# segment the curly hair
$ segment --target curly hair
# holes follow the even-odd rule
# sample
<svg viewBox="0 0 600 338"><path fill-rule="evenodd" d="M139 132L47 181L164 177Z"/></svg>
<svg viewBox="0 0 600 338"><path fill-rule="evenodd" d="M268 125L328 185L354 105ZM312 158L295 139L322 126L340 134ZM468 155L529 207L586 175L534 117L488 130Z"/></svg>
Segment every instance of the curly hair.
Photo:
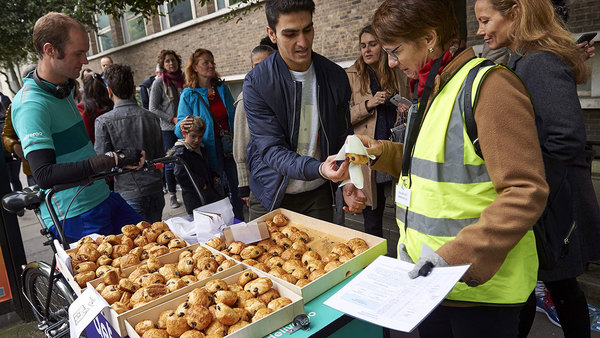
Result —
<svg viewBox="0 0 600 338"><path fill-rule="evenodd" d="M199 85L199 81L198 76L194 68L198 61L200 57L204 55L209 55L214 61L214 57L211 51L203 48L197 48L190 56L187 64L185 70L185 82L184 87L197 88ZM214 86L221 81L219 74L215 71L215 76L211 81Z"/></svg>
<svg viewBox="0 0 600 338"><path fill-rule="evenodd" d="M178 63L178 71L181 70L182 60L181 56L178 54L173 50L166 50L164 49L160 51L157 61L161 73L165 72L164 66L164 62L167 55L171 55L174 56Z"/></svg>

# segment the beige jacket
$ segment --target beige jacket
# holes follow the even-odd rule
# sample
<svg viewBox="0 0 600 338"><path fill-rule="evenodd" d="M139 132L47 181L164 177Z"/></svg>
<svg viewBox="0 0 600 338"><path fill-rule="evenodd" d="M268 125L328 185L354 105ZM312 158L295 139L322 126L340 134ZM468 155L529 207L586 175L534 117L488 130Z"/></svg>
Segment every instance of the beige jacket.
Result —
<svg viewBox="0 0 600 338"><path fill-rule="evenodd" d="M473 264L462 279L476 281L480 284L489 280L498 270L509 252L533 226L544 210L548 193L541 153L535 125L533 107L525 87L518 77L508 69L493 70L484 80L481 86L476 108L474 113L481 147L488 172L498 196L482 213L478 222L464 228L459 232L455 239L443 245L436 252L451 265ZM383 141L383 153L372 165L373 169L387 172L397 177L401 174L402 144ZM436 78L432 96L442 87L461 66L474 56L473 50L469 48L454 58Z"/></svg>
<svg viewBox="0 0 600 338"><path fill-rule="evenodd" d="M377 109L366 110L366 102L374 97L370 93L370 88L368 94L362 93L360 81L355 64L346 69L352 91L351 101L350 102L351 122L354 128L354 133L374 137L376 121L377 121ZM377 208L377 197L375 179L375 172L367 166L362 166L364 179L365 178L363 190L367 198L367 205L372 207L373 209ZM400 89L399 95L410 99L410 92L408 84L408 79L404 73L394 68L394 72Z"/></svg>
<svg viewBox="0 0 600 338"><path fill-rule="evenodd" d="M238 182L238 188L248 189L249 185L249 171L246 164L246 148L250 138L250 134L247 122L246 113L243 104L243 94L241 91L234 104L236 110L234 120L234 129L235 131L233 139L233 156L237 166ZM246 197L248 195L243 194L242 197Z"/></svg>

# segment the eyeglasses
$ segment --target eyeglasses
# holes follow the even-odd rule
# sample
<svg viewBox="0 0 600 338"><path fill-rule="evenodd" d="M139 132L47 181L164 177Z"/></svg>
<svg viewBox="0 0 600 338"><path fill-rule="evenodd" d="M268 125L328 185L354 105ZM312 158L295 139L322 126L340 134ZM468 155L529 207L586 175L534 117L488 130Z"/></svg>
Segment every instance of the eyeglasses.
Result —
<svg viewBox="0 0 600 338"><path fill-rule="evenodd" d="M403 44L404 43L400 43L398 46L391 50L389 50L383 47L382 48L386 53L392 57L397 61L400 61L395 53Z"/></svg>

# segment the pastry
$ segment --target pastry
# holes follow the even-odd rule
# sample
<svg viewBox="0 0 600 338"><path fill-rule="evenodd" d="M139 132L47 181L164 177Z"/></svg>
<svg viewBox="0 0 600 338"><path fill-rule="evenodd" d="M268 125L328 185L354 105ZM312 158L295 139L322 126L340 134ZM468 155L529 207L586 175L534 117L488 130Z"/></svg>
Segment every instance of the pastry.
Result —
<svg viewBox="0 0 600 338"><path fill-rule="evenodd" d="M178 306L175 310L175 316L181 316L186 314L188 310L192 305L190 304L186 301L187 302L181 303Z"/></svg>
<svg viewBox="0 0 600 338"><path fill-rule="evenodd" d="M197 330L201 330L207 327L211 322L213 318L212 314L206 307L199 305L192 305L187 311L185 316L188 325L192 328Z"/></svg>
<svg viewBox="0 0 600 338"><path fill-rule="evenodd" d="M179 337L182 338L205 338L205 336L201 331L195 330L192 329L185 332Z"/></svg>
<svg viewBox="0 0 600 338"><path fill-rule="evenodd" d="M248 311L246 309L237 307L232 309L239 315L239 320L242 320L250 322L252 318L252 317Z"/></svg>
<svg viewBox="0 0 600 338"><path fill-rule="evenodd" d="M205 289L209 292L213 294L218 291L221 290L228 290L228 288L227 283L222 280L218 279L217 279L209 281L205 285Z"/></svg>
<svg viewBox="0 0 600 338"><path fill-rule="evenodd" d="M307 243L310 241L310 237L309 236L306 232L302 231L298 231L294 233L294 237L289 239L291 239L294 241L300 241L306 243Z"/></svg>
<svg viewBox="0 0 600 338"><path fill-rule="evenodd" d="M104 242L107 242L113 245L113 246L119 244L120 244L120 239L115 235L108 235L104 238Z"/></svg>
<svg viewBox="0 0 600 338"><path fill-rule="evenodd" d="M159 222L154 222L151 226L152 230L156 231L158 233L162 233L170 230L167 224L161 221L157 221Z"/></svg>
<svg viewBox="0 0 600 338"><path fill-rule="evenodd" d="M147 331L140 337L143 338L169 338L169 335L167 331L163 329L151 329Z"/></svg>
<svg viewBox="0 0 600 338"><path fill-rule="evenodd" d="M264 263L271 269L275 267L282 267L284 263L285 265L285 260L282 258L277 256L273 256L268 260Z"/></svg>
<svg viewBox="0 0 600 338"><path fill-rule="evenodd" d="M350 164L351 163L362 165L367 164L369 159L367 155L363 155L354 153L346 153L345 156L345 158L349 160Z"/></svg>
<svg viewBox="0 0 600 338"><path fill-rule="evenodd" d="M289 248L292 246L293 242L292 240L286 237L287 238L283 238L279 240L278 240L276 244L281 246L285 249Z"/></svg>
<svg viewBox="0 0 600 338"><path fill-rule="evenodd" d="M127 277L131 280L134 281L136 280L143 275L150 273L150 272L147 266L143 265L142 265L138 267Z"/></svg>
<svg viewBox="0 0 600 338"><path fill-rule="evenodd" d="M107 242L104 242L100 244L97 249L101 255L105 255L110 256L112 255L113 248L112 244L111 244Z"/></svg>
<svg viewBox="0 0 600 338"><path fill-rule="evenodd" d="M293 226L290 226L283 228L279 231L282 233L287 237L293 240L291 237L295 231L296 232L300 230L299 229Z"/></svg>
<svg viewBox="0 0 600 338"><path fill-rule="evenodd" d="M172 310L167 310L160 313L159 318L157 323L157 327L161 329L166 329L166 321L169 316L174 315L175 312Z"/></svg>
<svg viewBox="0 0 600 338"><path fill-rule="evenodd" d="M261 255L264 251L264 249L258 246L251 245L246 247L239 253L243 260L244 259L253 259Z"/></svg>
<svg viewBox="0 0 600 338"><path fill-rule="evenodd" d="M172 336L178 337L186 331L190 330L190 327L187 322L186 317L182 314L175 314L167 318L166 325L166 330L169 335Z"/></svg>
<svg viewBox="0 0 600 338"><path fill-rule="evenodd" d="M277 245L274 245L269 249L267 253L272 256L281 256L281 255L285 250L286 249L282 247L284 246Z"/></svg>
<svg viewBox="0 0 600 338"><path fill-rule="evenodd" d="M73 274L77 274L89 271L95 272L97 268L96 263L92 262L81 262L83 263L79 263L73 270Z"/></svg>
<svg viewBox="0 0 600 338"><path fill-rule="evenodd" d="M295 285L299 287L303 287L309 284L311 281L307 279L301 279L297 280L297 281Z"/></svg>
<svg viewBox="0 0 600 338"><path fill-rule="evenodd" d="M310 274L310 270L304 267L298 267L300 268L296 268L292 273L292 275L298 279L308 279L308 277Z"/></svg>
<svg viewBox="0 0 600 338"><path fill-rule="evenodd" d="M112 263L112 259L107 255L101 255L96 262L97 265L100 266L110 265Z"/></svg>
<svg viewBox="0 0 600 338"><path fill-rule="evenodd" d="M270 269L266 264L262 263L258 262L260 263L255 264L254 267L255 268L265 272L269 271Z"/></svg>
<svg viewBox="0 0 600 338"><path fill-rule="evenodd" d="M278 267L274 267L268 271L269 274L279 278L288 273L282 268Z"/></svg>
<svg viewBox="0 0 600 338"><path fill-rule="evenodd" d="M313 251L306 251L302 256L301 261L306 265L308 265L310 261L315 260L320 260L321 258L321 257L317 252Z"/></svg>
<svg viewBox="0 0 600 338"><path fill-rule="evenodd" d="M237 284L230 284L229 286L228 284L229 291L237 292L242 291L243 291L243 287Z"/></svg>
<svg viewBox="0 0 600 338"><path fill-rule="evenodd" d="M195 265L195 262L192 257L187 257L179 261L176 268L180 275L180 276L187 275L191 274Z"/></svg>
<svg viewBox="0 0 600 338"><path fill-rule="evenodd" d="M158 257L165 254L169 253L169 249L166 247L161 245L157 245L147 250L149 258L150 257Z"/></svg>
<svg viewBox="0 0 600 338"><path fill-rule="evenodd" d="M187 285L184 281L179 278L174 278L167 280L166 285L169 292L174 292L174 291L184 287Z"/></svg>
<svg viewBox="0 0 600 338"><path fill-rule="evenodd" d="M226 260L221 263L217 269L217 272L221 272L226 270L235 265L236 265L235 261L231 260Z"/></svg>
<svg viewBox="0 0 600 338"><path fill-rule="evenodd" d="M214 293L214 302L217 303L222 303L226 305L231 307L232 306L237 302L237 293L233 291L225 290L220 290ZM232 324L228 324L226 325L230 325Z"/></svg>
<svg viewBox="0 0 600 338"><path fill-rule="evenodd" d="M219 265L223 263L226 259L226 257L224 255L220 254L212 254L210 257L214 259Z"/></svg>
<svg viewBox="0 0 600 338"><path fill-rule="evenodd" d="M188 285L192 283L194 283L198 281L198 278L196 276L192 275L181 276L181 280Z"/></svg>
<svg viewBox="0 0 600 338"><path fill-rule="evenodd" d="M141 231L142 230L135 225L131 224L130 225L126 225L121 228L121 232L126 236L132 239L136 237Z"/></svg>
<svg viewBox="0 0 600 338"><path fill-rule="evenodd" d="M212 255L212 252L209 250L201 246L198 246L194 251L192 256L197 260L197 257L208 257Z"/></svg>
<svg viewBox="0 0 600 338"><path fill-rule="evenodd" d="M133 294L132 292L123 291L123 292L120 299L119 298L119 302L123 303L125 305L129 306L130 301Z"/></svg>
<svg viewBox="0 0 600 338"><path fill-rule="evenodd" d="M111 308L118 314L121 314L129 310L129 307L125 304L119 301L115 302L116 303L111 304Z"/></svg>
<svg viewBox="0 0 600 338"><path fill-rule="evenodd" d="M217 303L215 307L215 316L218 321L226 325L232 325L240 320L240 315L230 307L222 303Z"/></svg>
<svg viewBox="0 0 600 338"><path fill-rule="evenodd" d="M151 329L156 328L154 324L155 323L150 320L144 320L135 325L135 329L134 327L136 333L141 336L147 331Z"/></svg>
<svg viewBox="0 0 600 338"><path fill-rule="evenodd" d="M118 287L117 285L111 285L106 287L105 287L101 294L102 297L110 304L112 304L118 301L121 297L121 292Z"/></svg>
<svg viewBox="0 0 600 338"><path fill-rule="evenodd" d="M317 270L313 270L308 277L309 282L310 281L313 281L327 273L324 269L315 269Z"/></svg>
<svg viewBox="0 0 600 338"><path fill-rule="evenodd" d="M186 257L193 257L194 250L190 249L192 248L187 248L179 254L178 259L179 260L181 260Z"/></svg>
<svg viewBox="0 0 600 338"><path fill-rule="evenodd" d="M267 316L273 312L274 311L268 308L262 308L258 310L257 310L253 317L252 318L251 322L253 323Z"/></svg>
<svg viewBox="0 0 600 338"><path fill-rule="evenodd" d="M163 276L166 280L174 278L181 277L179 273L175 264L166 264L164 265L158 269L158 273Z"/></svg>
<svg viewBox="0 0 600 338"><path fill-rule="evenodd" d="M353 238L345 243L353 252L357 247L362 246L367 246L368 248L368 245L365 240L364 240L360 238Z"/></svg>
<svg viewBox="0 0 600 338"><path fill-rule="evenodd" d="M120 268L122 269L139 264L140 263L139 256L133 253L129 253L121 257L120 262Z"/></svg>
<svg viewBox="0 0 600 338"><path fill-rule="evenodd" d="M97 250L98 246L94 243L88 243L82 244L79 248L77 252L79 254L85 254L89 255L90 259L89 260L94 262L98 259L97 258L101 256L101 253Z"/></svg>
<svg viewBox="0 0 600 338"><path fill-rule="evenodd" d="M143 304L144 300L145 290L144 288L140 288L131 296L130 301L130 305L133 307L135 307L141 304Z"/></svg>
<svg viewBox="0 0 600 338"><path fill-rule="evenodd" d="M292 303L292 301L288 298L284 297L280 297L276 299L275 299L268 303L267 307L275 312L276 311Z"/></svg>
<svg viewBox="0 0 600 338"><path fill-rule="evenodd" d="M248 282L244 287L244 290L252 293L256 296L263 294L272 288L273 284L271 280L267 278L261 277Z"/></svg>
<svg viewBox="0 0 600 338"><path fill-rule="evenodd" d="M339 244L334 245L331 250L330 252L333 253L340 255L340 256L347 253L352 253L352 252L349 247L345 244L341 243L337 243Z"/></svg>
<svg viewBox="0 0 600 338"><path fill-rule="evenodd" d="M106 286L106 284L102 282L100 282L95 288L98 293L101 293L102 291Z"/></svg>
<svg viewBox="0 0 600 338"><path fill-rule="evenodd" d="M273 216L273 220L272 221L276 226L280 227L284 226L288 224L288 219L282 214L277 214Z"/></svg>
<svg viewBox="0 0 600 338"><path fill-rule="evenodd" d="M299 280L296 277L291 274L285 274L280 277L283 280L288 282L292 284L297 284L295 283Z"/></svg>
<svg viewBox="0 0 600 338"><path fill-rule="evenodd" d="M108 270L102 275L102 281L107 285L117 285L120 279L118 272L116 269L113 268Z"/></svg>
<svg viewBox="0 0 600 338"><path fill-rule="evenodd" d="M245 321L238 321L237 323L229 327L228 332L228 334L231 334L246 326L250 324L249 322Z"/></svg>
<svg viewBox="0 0 600 338"><path fill-rule="evenodd" d="M150 228L147 228L142 231L142 234L146 239L149 244L156 241L157 238L159 234L154 230Z"/></svg>
<svg viewBox="0 0 600 338"><path fill-rule="evenodd" d="M330 261L332 262L327 263L324 268L324 271L329 272L335 269L341 265L344 264L339 261Z"/></svg>
<svg viewBox="0 0 600 338"><path fill-rule="evenodd" d="M215 274L212 271L208 270L198 270L198 273L196 274L195 275L197 279L198 280L202 280L207 278ZM197 269L196 267L195 270Z"/></svg>
<svg viewBox="0 0 600 338"><path fill-rule="evenodd" d="M162 284L152 284L145 287L144 297L144 301L147 302L151 301L167 294L168 292L166 285Z"/></svg>
<svg viewBox="0 0 600 338"><path fill-rule="evenodd" d="M126 279L121 279L118 284L120 290L129 292L134 293L140 288L140 285L131 281L132 280Z"/></svg>
<svg viewBox="0 0 600 338"><path fill-rule="evenodd" d="M159 271L159 270L163 265L157 258L153 257L152 258L148 258L147 262L146 260L147 271L153 273Z"/></svg>
<svg viewBox="0 0 600 338"><path fill-rule="evenodd" d="M138 235L133 241L135 246L138 247L143 247L149 243L148 239L144 236L142 235Z"/></svg>
<svg viewBox="0 0 600 338"><path fill-rule="evenodd" d="M267 304L271 301L275 299L280 297L280 296L279 292L275 289L271 289L269 290L263 294L258 296L257 298L264 303Z"/></svg>
<svg viewBox="0 0 600 338"><path fill-rule="evenodd" d="M119 244L113 246L113 249L111 257L114 259L118 257L120 257L128 253L129 253L130 248L126 245Z"/></svg>
<svg viewBox="0 0 600 338"><path fill-rule="evenodd" d="M282 267L287 273L293 273L293 272L295 269L304 267L304 266L300 260L296 259L294 259L286 261Z"/></svg>
<svg viewBox="0 0 600 338"><path fill-rule="evenodd" d="M135 255L138 259L140 258L143 251L144 250L140 247L135 247L131 250L130 250L129 254L131 254Z"/></svg>
<svg viewBox="0 0 600 338"><path fill-rule="evenodd" d="M204 289L198 288L196 288L190 292L187 298L187 302L192 305L200 305L206 307L210 306L213 301L213 295Z"/></svg>
<svg viewBox="0 0 600 338"><path fill-rule="evenodd" d="M309 248L304 241L300 240L295 240L290 248L298 251L302 254L303 254L308 251L309 251Z"/></svg>
<svg viewBox="0 0 600 338"><path fill-rule="evenodd" d="M220 251L226 248L226 244L221 238L215 237L216 238L212 238L205 244L207 245L219 251Z"/></svg>
<svg viewBox="0 0 600 338"><path fill-rule="evenodd" d="M347 254L340 255L339 260L342 263L344 263L354 258L354 255L351 253L345 253Z"/></svg>
<svg viewBox="0 0 600 338"><path fill-rule="evenodd" d="M88 243L95 244L97 243L89 236L83 236L77 243L77 248L78 248L84 244Z"/></svg>
<svg viewBox="0 0 600 338"><path fill-rule="evenodd" d="M262 250L264 251L268 251L269 248L274 245L274 242L272 240L268 239L264 239L264 240L259 241L256 245L264 249Z"/></svg>
<svg viewBox="0 0 600 338"><path fill-rule="evenodd" d="M260 256L255 259L256 261L260 263L264 263L269 259L274 256L267 252L265 252Z"/></svg>
<svg viewBox="0 0 600 338"><path fill-rule="evenodd" d="M176 238L176 237L173 232L169 231L165 231L159 235L156 240L157 244L162 245L167 245L172 239Z"/></svg>
<svg viewBox="0 0 600 338"><path fill-rule="evenodd" d="M96 275L94 271L88 271L80 273L74 276L75 280L81 288L85 288L87 282L91 281L96 278Z"/></svg>
<svg viewBox="0 0 600 338"><path fill-rule="evenodd" d="M169 249L176 248L182 248L186 246L186 245L185 241L179 238L174 238L170 240L167 245Z"/></svg>
<svg viewBox="0 0 600 338"><path fill-rule="evenodd" d="M313 260L307 263L306 267L310 272L316 271L314 270L323 270L326 264L319 260Z"/></svg>
<svg viewBox="0 0 600 338"><path fill-rule="evenodd" d="M164 284L166 280L161 274L157 273L149 273L151 274L147 274L143 275L137 279L137 283L144 287L148 286L152 284Z"/></svg>
<svg viewBox="0 0 600 338"><path fill-rule="evenodd" d="M369 248L368 246L358 246L353 249L353 254L356 256L370 249Z"/></svg>
<svg viewBox="0 0 600 338"><path fill-rule="evenodd" d="M249 299L254 299L254 295L251 292L243 290L237 292L237 305L240 307L245 307L245 302Z"/></svg>
<svg viewBox="0 0 600 338"><path fill-rule="evenodd" d="M253 316L259 309L268 307L265 304L259 300L255 298L250 298L252 299L247 299L244 303L244 308Z"/></svg>
<svg viewBox="0 0 600 338"><path fill-rule="evenodd" d="M200 258L196 264L197 267L202 270L208 270L212 272L216 272L219 265L215 259L208 257L202 257L204 258Z"/></svg>
<svg viewBox="0 0 600 338"><path fill-rule="evenodd" d="M227 335L228 327L217 320L213 320L210 325L204 329L204 331L207 336L211 335L219 337L223 337Z"/></svg>
<svg viewBox="0 0 600 338"><path fill-rule="evenodd" d="M116 259L115 257L111 263L111 266L116 268L120 268L120 263L121 257L117 257Z"/></svg>
<svg viewBox="0 0 600 338"><path fill-rule="evenodd" d="M336 261L339 259L339 255L334 253L330 253L326 255L322 258L322 261L326 264L332 261Z"/></svg>
<svg viewBox="0 0 600 338"><path fill-rule="evenodd" d="M132 238L126 237L128 236L124 236L122 237L121 238L121 245L123 245L127 246L129 250L133 249L134 245Z"/></svg>
<svg viewBox="0 0 600 338"><path fill-rule="evenodd" d="M141 221L136 224L136 227L142 231L146 228L148 228L152 225L146 221Z"/></svg>
<svg viewBox="0 0 600 338"><path fill-rule="evenodd" d="M287 261L293 259L300 260L302 257L302 252L291 248L286 249L281 255L281 258Z"/></svg>
<svg viewBox="0 0 600 338"><path fill-rule="evenodd" d="M280 229L271 221L266 221L267 226L268 230L269 233L272 234L278 232L279 232Z"/></svg>
<svg viewBox="0 0 600 338"><path fill-rule="evenodd" d="M246 246L243 242L237 241L233 241L227 248L227 252L231 255L239 255L245 247Z"/></svg>
<svg viewBox="0 0 600 338"><path fill-rule="evenodd" d="M258 276L255 272L248 270L239 275L238 279L237 284L241 286L244 286L249 282L257 278L258 278Z"/></svg>

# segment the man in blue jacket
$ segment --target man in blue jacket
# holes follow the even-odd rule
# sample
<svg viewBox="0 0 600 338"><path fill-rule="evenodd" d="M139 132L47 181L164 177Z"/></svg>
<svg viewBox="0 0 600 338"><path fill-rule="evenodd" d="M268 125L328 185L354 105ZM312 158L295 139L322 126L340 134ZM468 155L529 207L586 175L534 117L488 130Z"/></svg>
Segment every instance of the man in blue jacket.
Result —
<svg viewBox="0 0 600 338"><path fill-rule="evenodd" d="M246 76L243 87L245 108L247 115L251 138L247 148L247 163L250 170L250 220L271 210L281 207L324 220L332 222L335 185L328 181L336 182L346 178L341 175L348 165L346 161L338 168L334 159L335 155L343 145L347 136L353 132L349 114L349 103L351 92L347 76L341 67L312 51L314 32L312 18L315 6L313 0L267 0L265 6L268 24L267 32L272 42L277 43L278 51L259 64ZM357 212L364 208L364 194L349 183L344 189L345 210Z"/></svg>

